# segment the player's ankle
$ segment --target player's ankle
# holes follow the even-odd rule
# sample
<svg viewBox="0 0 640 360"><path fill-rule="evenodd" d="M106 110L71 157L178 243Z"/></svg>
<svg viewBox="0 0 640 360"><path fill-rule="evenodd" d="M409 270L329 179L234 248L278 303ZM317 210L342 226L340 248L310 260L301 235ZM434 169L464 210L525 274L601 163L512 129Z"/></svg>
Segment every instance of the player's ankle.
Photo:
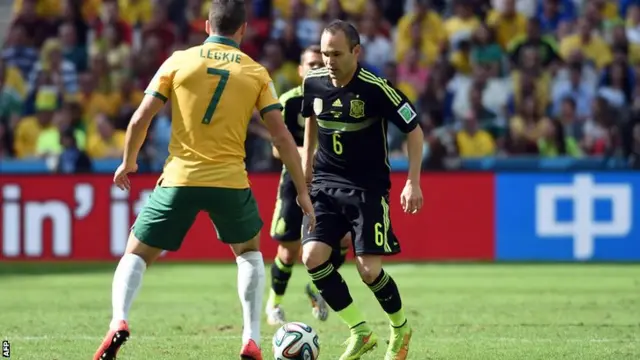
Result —
<svg viewBox="0 0 640 360"><path fill-rule="evenodd" d="M401 324L397 325L390 321L390 325L391 327L394 331L397 330L405 329L409 327L409 324L407 319L405 319Z"/></svg>
<svg viewBox="0 0 640 360"><path fill-rule="evenodd" d="M372 331L369 325L366 321L364 321L350 328L351 333L353 334L362 335L366 335L371 333Z"/></svg>

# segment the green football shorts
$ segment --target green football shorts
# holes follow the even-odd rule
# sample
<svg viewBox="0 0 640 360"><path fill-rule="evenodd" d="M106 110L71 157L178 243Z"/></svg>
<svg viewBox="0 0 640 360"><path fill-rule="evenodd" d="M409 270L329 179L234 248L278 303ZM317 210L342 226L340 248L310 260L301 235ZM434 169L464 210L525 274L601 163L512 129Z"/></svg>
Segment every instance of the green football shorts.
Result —
<svg viewBox="0 0 640 360"><path fill-rule="evenodd" d="M256 201L250 189L238 189L207 187L165 187L157 186L152 193L137 218L132 228L133 233L138 240L150 246L166 250L175 251L179 249L188 231L191 227L200 211L207 212L216 229L218 237L221 241L228 244L243 243L252 239L259 233L263 225L263 221L260 217Z"/></svg>

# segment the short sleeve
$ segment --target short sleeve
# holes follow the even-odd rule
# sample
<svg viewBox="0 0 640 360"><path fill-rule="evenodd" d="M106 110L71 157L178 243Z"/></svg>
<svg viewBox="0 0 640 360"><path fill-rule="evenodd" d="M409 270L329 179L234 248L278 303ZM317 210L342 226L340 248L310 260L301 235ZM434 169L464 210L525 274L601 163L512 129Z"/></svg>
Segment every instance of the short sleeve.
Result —
<svg viewBox="0 0 640 360"><path fill-rule="evenodd" d="M173 79L179 67L174 54L165 61L158 70L145 91L145 94L153 96L165 102L170 98L173 85Z"/></svg>
<svg viewBox="0 0 640 360"><path fill-rule="evenodd" d="M270 111L275 110L282 110L282 106L278 98L278 95L272 80L269 75L266 74L262 77L261 82L262 86L257 100L256 107L259 111L261 116Z"/></svg>
<svg viewBox="0 0 640 360"><path fill-rule="evenodd" d="M296 116L300 113L300 109L295 107L294 101L290 101L293 96L293 90L289 90L291 91L286 92L280 96L279 101L282 107L282 112L283 118L287 123L287 116L291 115Z"/></svg>
<svg viewBox="0 0 640 360"><path fill-rule="evenodd" d="M304 79L302 87L303 96L302 103L301 115L305 118L312 117L310 116L314 115L313 108L313 99L312 92L310 87L312 83L308 77Z"/></svg>
<svg viewBox="0 0 640 360"><path fill-rule="evenodd" d="M415 108L411 103L403 92L394 87L385 79L376 77L375 81L367 81L373 88L371 93L374 94L374 100L381 108L381 113L385 119L393 123L404 133L408 133L415 129L418 125L419 120Z"/></svg>

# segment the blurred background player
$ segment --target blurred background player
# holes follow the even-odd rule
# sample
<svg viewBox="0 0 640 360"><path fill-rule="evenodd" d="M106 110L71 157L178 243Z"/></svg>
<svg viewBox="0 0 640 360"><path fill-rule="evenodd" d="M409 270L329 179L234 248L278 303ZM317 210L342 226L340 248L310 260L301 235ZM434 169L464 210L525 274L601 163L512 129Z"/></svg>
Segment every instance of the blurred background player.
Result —
<svg viewBox="0 0 640 360"><path fill-rule="evenodd" d="M279 242L277 253L274 262L271 266L271 289L266 308L267 322L272 325L280 325L286 323L285 314L281 306L282 299L286 291L294 265L300 255L301 247L301 231L303 214L300 208L296 203L296 188L287 169L283 166L270 233L272 238ZM300 113L302 108L302 84L281 95L280 100L283 107L283 116L286 126L291 133L300 151L303 149L305 120ZM319 45L311 45L302 51L298 70L300 77L304 78L309 70L324 67ZM326 321L328 314L328 307L313 284L309 282L304 289L312 304L312 315L322 321ZM340 249L333 252L331 257L336 270L345 262L351 237L348 233L343 240ZM275 158L280 158L278 150L275 146L272 151Z"/></svg>
<svg viewBox="0 0 640 360"><path fill-rule="evenodd" d="M116 171L114 182L122 189L130 189L128 174L137 171L136 161L152 118L161 110L167 100L172 99L172 134L168 158L158 184L134 223L125 252L114 274L112 294L113 317L106 337L94 356L94 360L114 359L120 347L129 337L128 317L131 304L141 284L144 271L165 250L177 251L199 212L206 211L214 224L220 240L230 245L236 257L238 269L238 291L243 310L243 327L241 359L262 360L260 348L260 322L264 281L264 263L259 248L259 233L263 224L250 188L244 162L247 127L254 108L259 110L298 192L298 201L306 215L314 216L301 166L301 160L295 142L284 125L279 102L270 77L264 67L239 50L238 46L247 28L244 0L213 0L205 28L209 36L203 45L176 52L165 61L146 90L147 94L132 119L127 130L123 162Z"/></svg>
<svg viewBox="0 0 640 360"><path fill-rule="evenodd" d="M331 263L330 256L345 234L352 232L357 267L361 277L373 293L390 320L391 332L385 360L406 360L412 331L404 313L399 292L394 280L382 267L382 257L400 253L400 244L393 231L389 215L390 170L386 140L388 120L408 137L409 169L407 181L401 195L401 203L405 213L415 214L421 209L423 200L420 187L423 135L416 112L404 94L390 85L388 81L374 75L359 65L360 38L357 30L349 23L338 20L327 25L321 36L321 51L326 68L310 71L304 80L302 116L308 117L306 122L303 158L306 178L311 181L311 196L317 216L317 224L314 231L307 228L307 218L303 222L303 260L314 283L327 303L349 327L351 332L347 348L339 360L356 360L377 346L377 337L352 299L346 283Z"/></svg>

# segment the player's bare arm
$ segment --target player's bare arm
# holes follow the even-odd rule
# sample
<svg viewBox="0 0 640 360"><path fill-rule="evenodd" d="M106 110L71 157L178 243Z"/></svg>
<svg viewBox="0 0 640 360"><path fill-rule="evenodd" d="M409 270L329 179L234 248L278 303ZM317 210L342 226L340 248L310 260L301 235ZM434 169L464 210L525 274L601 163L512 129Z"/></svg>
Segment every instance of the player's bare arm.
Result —
<svg viewBox="0 0 640 360"><path fill-rule="evenodd" d="M405 212L415 214L422 208L423 200L420 184L420 176L423 153L423 147L424 137L423 132L420 126L416 126L412 131L407 134L407 144L409 165L407 182L401 196L401 203Z"/></svg>
<svg viewBox="0 0 640 360"><path fill-rule="evenodd" d="M317 147L318 137L318 126L316 120L315 115L313 115L305 119L305 123L304 144L302 154L303 167L304 173L307 183L310 183L312 179L314 159Z"/></svg>
<svg viewBox="0 0 640 360"><path fill-rule="evenodd" d="M310 217L310 221L315 225L315 217L313 207L309 195L302 167L302 161L295 142L291 134L284 124L280 110L272 110L263 114L263 120L267 128L271 135L273 146L277 148L279 154L281 159L291 176L297 191L299 204L305 215Z"/></svg>
<svg viewBox="0 0 640 360"><path fill-rule="evenodd" d="M162 108L165 103L161 100L154 96L149 95L145 95L140 105L132 117L126 131L123 157L123 161L116 171L114 178L114 182L120 189L129 190L130 186L130 182L128 178L129 173L137 171L137 160L139 152L146 138L147 132L153 118Z"/></svg>
<svg viewBox="0 0 640 360"><path fill-rule="evenodd" d="M277 147L276 146L272 146L272 155L277 159L281 159L280 154ZM304 147L297 147L298 152L301 158L304 159L304 156L305 152Z"/></svg>

